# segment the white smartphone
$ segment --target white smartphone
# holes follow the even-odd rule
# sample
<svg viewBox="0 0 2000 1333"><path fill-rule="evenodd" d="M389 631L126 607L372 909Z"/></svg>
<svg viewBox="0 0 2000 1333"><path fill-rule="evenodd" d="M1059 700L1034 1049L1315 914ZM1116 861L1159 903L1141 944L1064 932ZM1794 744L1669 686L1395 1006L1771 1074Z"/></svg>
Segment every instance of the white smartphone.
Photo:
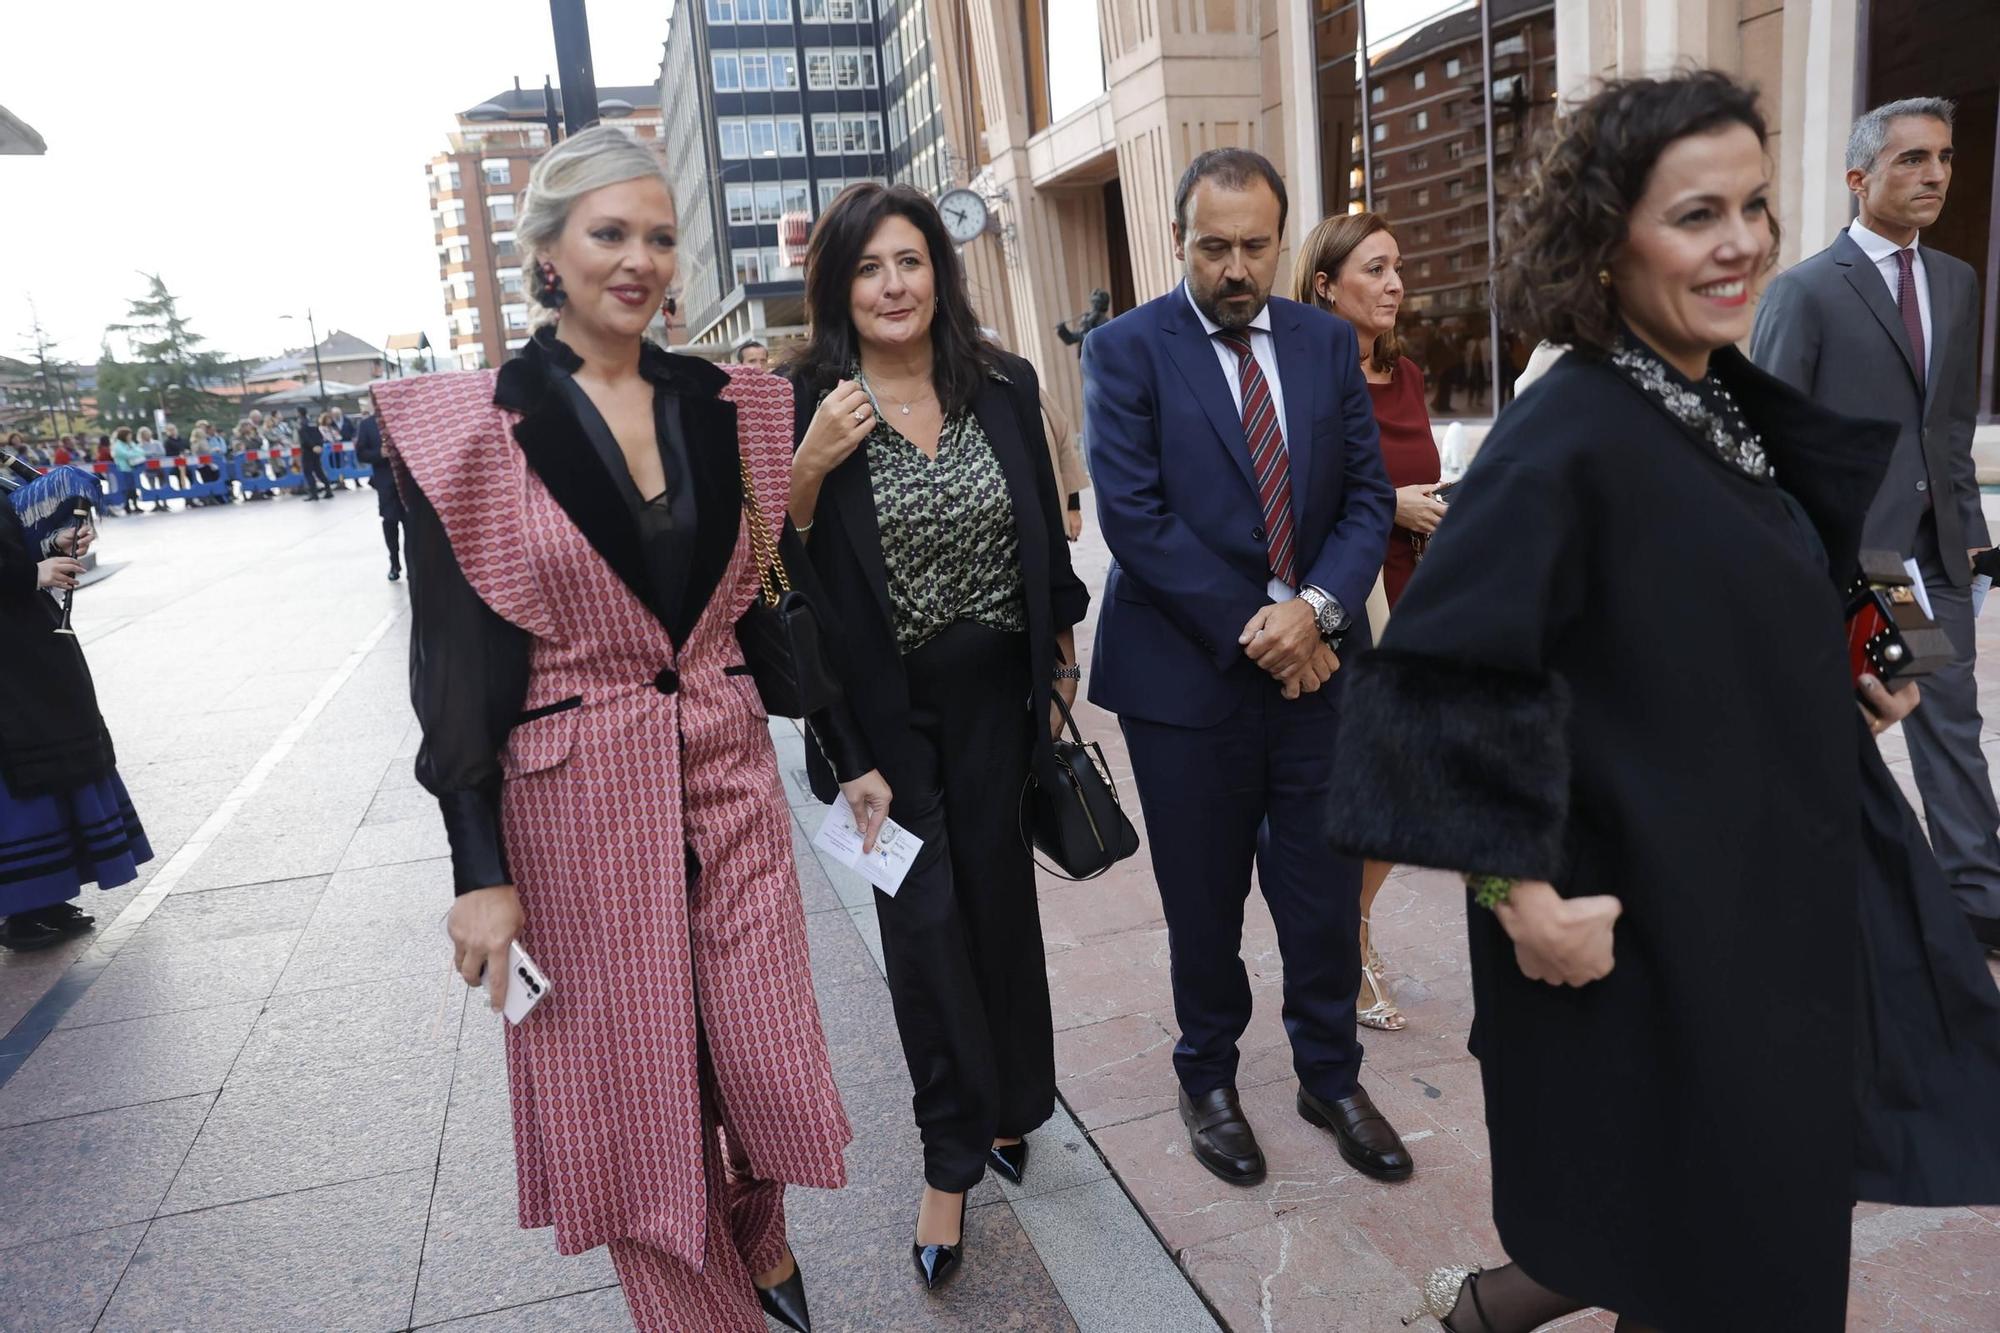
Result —
<svg viewBox="0 0 2000 1333"><path fill-rule="evenodd" d="M510 1024L517 1025L549 994L550 984L546 977L525 952L518 942L510 944L507 989L502 1014Z"/></svg>

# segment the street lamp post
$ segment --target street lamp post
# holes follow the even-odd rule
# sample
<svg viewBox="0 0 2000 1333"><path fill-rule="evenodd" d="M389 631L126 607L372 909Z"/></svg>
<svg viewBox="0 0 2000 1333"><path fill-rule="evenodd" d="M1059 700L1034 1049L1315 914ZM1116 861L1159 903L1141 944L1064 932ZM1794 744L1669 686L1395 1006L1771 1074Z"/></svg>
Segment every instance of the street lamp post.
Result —
<svg viewBox="0 0 2000 1333"><path fill-rule="evenodd" d="M572 135L597 120L599 113L588 29L585 0L549 0L556 52L565 134Z"/></svg>
<svg viewBox="0 0 2000 1333"><path fill-rule="evenodd" d="M308 305L306 315L312 347L319 401L322 407L326 405L327 399L323 369L321 363L319 343L316 333L316 327L311 309ZM287 314L278 317L282 320L293 320L295 316Z"/></svg>

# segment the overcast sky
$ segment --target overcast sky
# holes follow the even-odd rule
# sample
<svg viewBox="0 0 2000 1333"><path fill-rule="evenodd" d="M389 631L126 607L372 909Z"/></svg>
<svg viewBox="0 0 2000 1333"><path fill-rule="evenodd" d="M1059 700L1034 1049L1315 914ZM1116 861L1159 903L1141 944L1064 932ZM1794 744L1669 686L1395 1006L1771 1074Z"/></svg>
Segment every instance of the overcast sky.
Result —
<svg viewBox="0 0 2000 1333"><path fill-rule="evenodd" d="M356 0L328 6L249 0L0 0L0 103L40 132L49 147L44 157L0 157L0 353L17 355L30 346L29 296L67 359L95 360L104 325L121 320L146 271L160 272L211 344L231 355L258 355L306 342L302 320L309 304L322 336L338 326L379 346L390 333L424 330L443 347L445 325L424 170L462 110L521 80L536 88L555 65L548 0ZM665 38L669 0L592 0L590 11L593 56L599 85L655 83Z"/></svg>
<svg viewBox="0 0 2000 1333"><path fill-rule="evenodd" d="M440 347L447 345L424 170L460 111L521 80L532 88L555 66L547 0L356 0L318 7L271 0L0 0L0 104L37 129L49 145L45 157L0 156L0 355L30 348L30 296L62 357L94 361L105 329L143 289L142 271L161 273L198 329L223 354L252 356L304 344L303 314L310 305L321 334L340 327L379 346L392 333L426 330ZM599 85L655 83L673 0L590 0L594 65ZM1098 92L1094 71L1071 67L1095 35L1086 29L1058 40L1055 100L1067 111ZM1451 0L1368 0L1372 37L1461 6ZM1084 0L1065 0L1061 23L1083 20Z"/></svg>

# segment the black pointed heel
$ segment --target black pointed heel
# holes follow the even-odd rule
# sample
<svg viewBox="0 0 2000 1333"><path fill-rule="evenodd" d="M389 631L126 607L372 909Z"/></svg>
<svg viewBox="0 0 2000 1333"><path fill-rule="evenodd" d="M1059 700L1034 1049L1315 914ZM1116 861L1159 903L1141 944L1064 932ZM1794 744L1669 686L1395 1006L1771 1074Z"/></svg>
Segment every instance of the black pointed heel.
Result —
<svg viewBox="0 0 2000 1333"><path fill-rule="evenodd" d="M802 1277L802 1271L794 1258L794 1274L773 1288L754 1287L759 1303L765 1313L775 1320L798 1333L811 1333L811 1320Z"/></svg>
<svg viewBox="0 0 2000 1333"><path fill-rule="evenodd" d="M918 1275L928 1291L935 1291L945 1284L961 1265L965 1246L965 1196L961 1194L961 1240L951 1245L913 1243L911 1250L912 1259Z"/></svg>
<svg viewBox="0 0 2000 1333"><path fill-rule="evenodd" d="M1023 1140L1013 1145L997 1145L990 1148L990 1164L995 1171L1016 1185L1022 1184L1029 1144Z"/></svg>

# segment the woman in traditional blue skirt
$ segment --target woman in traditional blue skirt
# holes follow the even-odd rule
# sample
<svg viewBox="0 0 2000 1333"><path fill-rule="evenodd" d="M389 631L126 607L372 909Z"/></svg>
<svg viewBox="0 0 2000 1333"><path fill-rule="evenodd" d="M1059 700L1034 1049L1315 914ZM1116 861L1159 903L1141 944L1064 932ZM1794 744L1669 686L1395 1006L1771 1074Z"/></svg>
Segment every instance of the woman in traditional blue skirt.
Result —
<svg viewBox="0 0 2000 1333"><path fill-rule="evenodd" d="M131 881L153 853L115 766L115 757L77 637L56 632L61 615L51 594L74 586L92 537L88 530L63 534L45 543L32 542L14 506L0 494L0 688L0 918L0 945L19 951L46 947L90 928L95 920L72 902L90 882L108 889Z"/></svg>

